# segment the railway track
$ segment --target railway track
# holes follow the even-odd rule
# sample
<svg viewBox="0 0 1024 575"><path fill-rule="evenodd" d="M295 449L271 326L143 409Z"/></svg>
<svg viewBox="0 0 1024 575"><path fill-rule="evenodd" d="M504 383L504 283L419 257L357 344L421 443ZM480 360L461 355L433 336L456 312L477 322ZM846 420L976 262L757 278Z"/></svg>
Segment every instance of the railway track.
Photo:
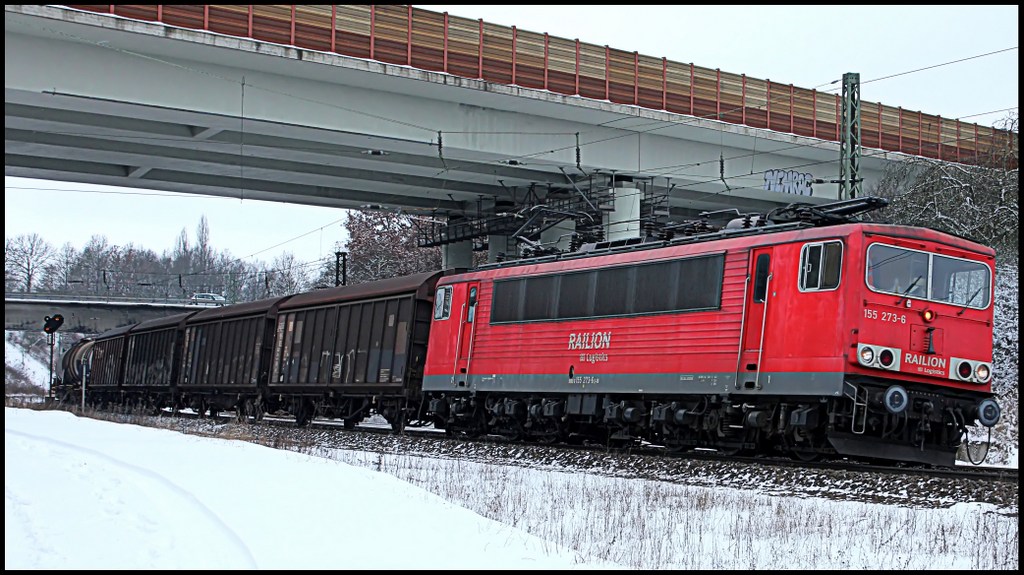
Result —
<svg viewBox="0 0 1024 575"><path fill-rule="evenodd" d="M489 435L474 438L449 436L441 429L408 427L400 434L395 434L387 423L362 423L351 429L344 429L341 421L314 419L308 426L308 430L329 432L370 434L374 435L423 439L428 441L509 448L519 447L539 452L563 452L604 457L647 457L693 463L712 463L726 465L740 464L799 471L822 471L858 473L895 477L994 482L1017 486L1019 476L1018 469L991 466L936 468L920 465L886 465L844 460L801 461L782 456L749 456L727 455L709 450L698 450L687 452L671 452L660 446L647 444L625 448L591 444L576 445L560 444L553 445L513 440L501 436ZM258 422L250 419L248 424L269 426L299 431L291 417L266 416ZM227 413L216 416L219 421L237 421L233 414ZM195 413L181 411L176 417L198 419Z"/></svg>

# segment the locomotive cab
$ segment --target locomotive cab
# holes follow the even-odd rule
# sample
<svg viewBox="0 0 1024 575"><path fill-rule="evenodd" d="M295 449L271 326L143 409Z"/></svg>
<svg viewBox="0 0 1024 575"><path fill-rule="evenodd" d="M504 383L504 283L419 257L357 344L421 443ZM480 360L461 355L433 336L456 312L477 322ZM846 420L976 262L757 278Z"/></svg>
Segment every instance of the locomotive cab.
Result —
<svg viewBox="0 0 1024 575"><path fill-rule="evenodd" d="M850 285L851 296L846 310L850 327L844 392L849 408L830 440L839 452L949 465L969 426L977 421L989 429L999 421L1000 408L991 393L994 253L984 247L936 231L894 226L869 226L854 238L860 257L850 262L850 270L858 279Z"/></svg>

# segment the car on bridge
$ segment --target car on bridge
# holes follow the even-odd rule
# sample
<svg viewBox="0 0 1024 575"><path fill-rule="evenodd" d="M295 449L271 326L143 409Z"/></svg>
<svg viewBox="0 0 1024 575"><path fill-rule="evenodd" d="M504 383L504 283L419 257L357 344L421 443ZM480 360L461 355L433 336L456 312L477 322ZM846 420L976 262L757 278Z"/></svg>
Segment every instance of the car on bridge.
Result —
<svg viewBox="0 0 1024 575"><path fill-rule="evenodd" d="M221 306L227 303L225 298L219 294L211 293L194 293L189 300L189 304L216 306Z"/></svg>

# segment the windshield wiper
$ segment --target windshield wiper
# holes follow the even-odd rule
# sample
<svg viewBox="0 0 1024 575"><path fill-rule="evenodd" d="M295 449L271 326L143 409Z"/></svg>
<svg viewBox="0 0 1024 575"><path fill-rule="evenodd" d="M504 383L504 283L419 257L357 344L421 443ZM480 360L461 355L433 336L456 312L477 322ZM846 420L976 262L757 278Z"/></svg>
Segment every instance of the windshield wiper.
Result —
<svg viewBox="0 0 1024 575"><path fill-rule="evenodd" d="M907 297L910 292L924 276L918 275L911 283L902 293L901 298L897 302L896 306L902 305L903 302Z"/></svg>
<svg viewBox="0 0 1024 575"><path fill-rule="evenodd" d="M963 314L969 306L972 301L985 289L985 286L977 288L979 289L973 293L966 301L965 306L956 314L959 316Z"/></svg>

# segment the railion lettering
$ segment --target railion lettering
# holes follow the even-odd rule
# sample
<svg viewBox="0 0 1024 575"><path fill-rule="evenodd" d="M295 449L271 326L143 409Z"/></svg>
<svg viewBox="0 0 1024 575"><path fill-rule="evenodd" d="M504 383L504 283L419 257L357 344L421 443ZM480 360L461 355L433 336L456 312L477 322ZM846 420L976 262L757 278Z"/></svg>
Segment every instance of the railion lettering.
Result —
<svg viewBox="0 0 1024 575"><path fill-rule="evenodd" d="M904 363L912 365L937 368L946 369L947 363L947 359L934 356L928 356L915 354L908 352L905 355Z"/></svg>
<svg viewBox="0 0 1024 575"><path fill-rule="evenodd" d="M571 350L590 349L605 349L610 348L611 332L583 332L569 334L568 345L567 349Z"/></svg>

